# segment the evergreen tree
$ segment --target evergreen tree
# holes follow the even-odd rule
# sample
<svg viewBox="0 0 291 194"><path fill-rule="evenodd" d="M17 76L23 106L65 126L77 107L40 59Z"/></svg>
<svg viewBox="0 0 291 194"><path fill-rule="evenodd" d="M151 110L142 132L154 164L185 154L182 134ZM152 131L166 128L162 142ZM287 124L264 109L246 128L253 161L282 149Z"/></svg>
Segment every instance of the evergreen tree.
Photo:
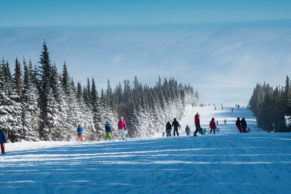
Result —
<svg viewBox="0 0 291 194"><path fill-rule="evenodd" d="M289 98L290 94L290 81L288 75L286 79L286 84L284 88L280 88L278 87L274 89L268 84L264 83L263 85L257 84L254 90L251 98L249 104L249 106L254 113L257 119L258 124L266 131L271 131L274 125L277 132L290 131L290 127L289 130L285 125L285 121L284 116L289 114L288 103Z"/></svg>
<svg viewBox="0 0 291 194"><path fill-rule="evenodd" d="M38 99L39 97L37 89L35 83L32 82L32 80L31 76L34 74L30 73L31 69L27 67L27 66L24 62L24 80L23 84L22 101L22 107L23 105L22 114L22 123L23 127L22 132L22 139L24 139L30 141L35 141L39 139L39 132L40 114L40 110L38 106Z"/></svg>
<svg viewBox="0 0 291 194"><path fill-rule="evenodd" d="M78 82L77 85L77 98L79 102L81 101L82 93L82 87L80 82Z"/></svg>
<svg viewBox="0 0 291 194"><path fill-rule="evenodd" d="M40 71L41 78L40 83L40 107L41 111L42 123L40 130L40 136L46 140L50 137L49 135L50 129L48 125L49 125L49 119L50 115L48 115L48 111L49 111L53 110L49 107L49 101L51 106L54 106L52 100L53 96L53 93L51 89L51 72L52 68L51 67L48 49L45 40L43 43L43 49L40 57L40 61L39 63L41 64Z"/></svg>
<svg viewBox="0 0 291 194"><path fill-rule="evenodd" d="M92 77L92 86L90 98L92 106L95 108L97 107L95 107L98 102L97 103L98 97L97 91L94 79ZM90 83L89 84L90 86Z"/></svg>
<svg viewBox="0 0 291 194"><path fill-rule="evenodd" d="M68 95L69 85L69 77L66 65L66 63L65 61L63 66L62 81L62 85L64 90Z"/></svg>
<svg viewBox="0 0 291 194"><path fill-rule="evenodd" d="M22 77L21 65L17 58L15 62L15 70L12 78L8 62L3 59L0 63L0 125L8 129L8 138L11 142L22 140L36 141L41 140L70 140L75 139L75 131L78 124L81 124L84 128L84 137L88 140L99 140L105 136L104 125L105 121L109 121L114 129L118 121L119 115L123 115L127 123L129 133L133 132L138 136L148 136L159 133L163 130L165 122L175 117L179 118L183 113L186 103L191 103L196 102L197 96L192 87L188 86L184 86L172 78L168 81L162 82L160 77L154 88L141 84L135 75L132 87L129 80L124 80L123 85L119 82L113 91L109 79L107 82L107 91L101 90L101 96L99 97L95 81L87 79L87 83L83 88L79 81L76 88L73 79L69 75L66 64L63 65L63 71L61 75L58 72L56 65L51 63L47 46L44 40L40 57L39 65L33 67L32 61L29 58L29 64L23 59L24 73ZM113 130L113 136L117 136L117 130ZM277 94L282 98L281 91Z"/></svg>
<svg viewBox="0 0 291 194"><path fill-rule="evenodd" d="M15 61L15 66L14 81L15 88L18 95L20 96L22 91L22 80L21 65L18 60L17 57Z"/></svg>

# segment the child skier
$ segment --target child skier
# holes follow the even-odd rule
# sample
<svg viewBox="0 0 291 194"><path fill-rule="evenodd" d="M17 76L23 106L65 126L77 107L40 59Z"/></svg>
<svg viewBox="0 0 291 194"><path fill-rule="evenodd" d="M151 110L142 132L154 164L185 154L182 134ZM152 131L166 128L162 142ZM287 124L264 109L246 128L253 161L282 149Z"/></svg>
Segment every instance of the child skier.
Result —
<svg viewBox="0 0 291 194"><path fill-rule="evenodd" d="M124 121L122 116L121 116L119 121L118 124L119 136L119 140L125 140L125 136L126 134L125 133L126 129L126 125L125 121Z"/></svg>
<svg viewBox="0 0 291 194"><path fill-rule="evenodd" d="M187 136L191 135L190 134L190 129L188 125L186 125L185 131Z"/></svg>
<svg viewBox="0 0 291 194"><path fill-rule="evenodd" d="M105 140L107 140L107 137L110 141L112 138L112 134L111 133L112 129L109 123L109 122L106 121L105 127L106 137L105 135Z"/></svg>
<svg viewBox="0 0 291 194"><path fill-rule="evenodd" d="M4 143L6 142L6 137L2 128L0 126L0 138L1 150L2 154L6 154L5 153Z"/></svg>
<svg viewBox="0 0 291 194"><path fill-rule="evenodd" d="M171 136L171 132L172 126L170 122L168 121L166 125L166 131L167 137Z"/></svg>
<svg viewBox="0 0 291 194"><path fill-rule="evenodd" d="M215 135L215 131L217 127L216 126L215 120L213 117L212 120L210 122L210 130L211 128L210 133L212 133L212 131Z"/></svg>
<svg viewBox="0 0 291 194"><path fill-rule="evenodd" d="M83 141L83 137L82 132L83 134L83 129L79 123L77 130L78 134L78 141L84 142Z"/></svg>

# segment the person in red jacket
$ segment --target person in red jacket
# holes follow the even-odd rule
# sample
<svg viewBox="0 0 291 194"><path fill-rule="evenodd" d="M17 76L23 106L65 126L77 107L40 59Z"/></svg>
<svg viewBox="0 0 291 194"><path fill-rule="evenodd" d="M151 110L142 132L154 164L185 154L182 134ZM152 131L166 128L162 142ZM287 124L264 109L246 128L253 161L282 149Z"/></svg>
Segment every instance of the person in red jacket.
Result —
<svg viewBox="0 0 291 194"><path fill-rule="evenodd" d="M198 112L195 116L195 125L196 129L194 133L194 136L197 136L197 132L199 132L202 136L203 134L203 133L202 129L200 125L200 117Z"/></svg>
<svg viewBox="0 0 291 194"><path fill-rule="evenodd" d="M213 117L212 120L210 122L210 130L211 128L210 133L212 133L213 131L214 135L217 127L216 126L215 120Z"/></svg>

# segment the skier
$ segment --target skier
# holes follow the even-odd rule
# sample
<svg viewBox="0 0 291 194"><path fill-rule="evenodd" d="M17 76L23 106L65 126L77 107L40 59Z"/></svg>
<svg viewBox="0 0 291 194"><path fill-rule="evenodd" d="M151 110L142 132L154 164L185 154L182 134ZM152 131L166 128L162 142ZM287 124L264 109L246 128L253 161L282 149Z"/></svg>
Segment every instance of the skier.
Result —
<svg viewBox="0 0 291 194"><path fill-rule="evenodd" d="M134 136L133 132L131 132L130 137L132 140L134 137Z"/></svg>
<svg viewBox="0 0 291 194"><path fill-rule="evenodd" d="M83 141L83 137L82 132L83 134L83 129L79 123L77 130L78 134L78 141L84 142Z"/></svg>
<svg viewBox="0 0 291 194"><path fill-rule="evenodd" d="M105 140L107 140L107 137L110 141L112 138L112 133L111 135L112 129L109 123L109 122L106 121L105 128L106 135L105 136Z"/></svg>
<svg viewBox="0 0 291 194"><path fill-rule="evenodd" d="M228 123L227 122L226 118L224 121L224 124Z"/></svg>
<svg viewBox="0 0 291 194"><path fill-rule="evenodd" d="M196 113L195 118L195 125L196 129L194 133L194 136L197 136L197 132L199 132L202 136L203 134L203 130L200 125L200 118L199 113Z"/></svg>
<svg viewBox="0 0 291 194"><path fill-rule="evenodd" d="M241 124L240 118L238 117L236 122L236 126L238 129L240 133L244 133L243 132Z"/></svg>
<svg viewBox="0 0 291 194"><path fill-rule="evenodd" d="M245 118L242 118L241 122L241 126L244 133L247 133L247 124Z"/></svg>
<svg viewBox="0 0 291 194"><path fill-rule="evenodd" d="M191 135L190 134L190 129L188 125L186 125L185 131L187 136Z"/></svg>
<svg viewBox="0 0 291 194"><path fill-rule="evenodd" d="M216 126L215 120L213 117L212 120L210 122L210 130L211 128L210 133L212 133L212 131L215 135L215 131L217 127Z"/></svg>
<svg viewBox="0 0 291 194"><path fill-rule="evenodd" d="M274 124L273 122L272 127L271 133L277 132L276 131L275 126L275 122Z"/></svg>
<svg viewBox="0 0 291 194"><path fill-rule="evenodd" d="M176 118L175 117L173 122L172 125L174 127L174 131L173 135L174 133L174 137L177 132L177 136L179 136L178 129L179 127L180 129L180 125Z"/></svg>
<svg viewBox="0 0 291 194"><path fill-rule="evenodd" d="M234 109L232 108L231 110L233 114L234 110Z"/></svg>
<svg viewBox="0 0 291 194"><path fill-rule="evenodd" d="M6 137L2 128L0 126L0 138L1 150L2 154L6 154L5 153L4 143L6 142Z"/></svg>
<svg viewBox="0 0 291 194"><path fill-rule="evenodd" d="M168 121L166 125L166 131L167 137L171 136L171 132L172 126L170 122Z"/></svg>
<svg viewBox="0 0 291 194"><path fill-rule="evenodd" d="M121 116L119 121L118 124L119 136L119 140L125 140L125 138L126 132L125 134L126 130L126 125L125 121L124 121L122 116Z"/></svg>

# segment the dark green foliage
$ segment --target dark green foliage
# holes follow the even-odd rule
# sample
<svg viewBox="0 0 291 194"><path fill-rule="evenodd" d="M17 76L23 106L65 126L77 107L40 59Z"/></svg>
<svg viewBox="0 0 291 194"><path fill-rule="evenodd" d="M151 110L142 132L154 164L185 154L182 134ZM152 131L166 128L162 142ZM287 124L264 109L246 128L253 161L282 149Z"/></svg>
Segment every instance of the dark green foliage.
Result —
<svg viewBox="0 0 291 194"><path fill-rule="evenodd" d="M78 82L77 87L77 98L80 102L82 95L82 87L80 83L81 82Z"/></svg>
<svg viewBox="0 0 291 194"><path fill-rule="evenodd" d="M43 48L42 53L40 57L40 62L39 62L41 65L39 74L41 79L40 82L40 105L42 120L43 122L40 127L41 134L40 135L41 137L45 137L46 141L48 139L48 135L49 131L47 130L42 130L47 128L48 126L48 122L47 124L48 118L48 110L50 109L49 104L52 100L52 96L50 96L52 93L51 89L52 81L52 70L50 62L49 54L47 46L45 40L43 43Z"/></svg>
<svg viewBox="0 0 291 194"><path fill-rule="evenodd" d="M24 78L23 83L24 89L26 89L30 86L31 82L31 75L29 71L31 70L27 67L27 66L25 62L25 61L23 62L24 68L24 76L23 80Z"/></svg>
<svg viewBox="0 0 291 194"><path fill-rule="evenodd" d="M2 90L7 94L11 94L13 87L13 81L9 65L8 61L6 61L3 59L2 58L0 69L1 70L0 75L0 79L1 83L0 85Z"/></svg>
<svg viewBox="0 0 291 194"><path fill-rule="evenodd" d="M285 87L281 88L277 87L274 89L268 84L262 84L264 85L257 84L254 90L251 98L249 104L249 106L254 113L257 119L259 126L265 130L270 131L275 128L277 132L291 131L291 128L286 128L284 120L284 115L291 115L290 108L289 104L291 95L290 94L291 89L290 88L290 81L287 75Z"/></svg>
<svg viewBox="0 0 291 194"><path fill-rule="evenodd" d="M60 99L59 98L61 94L59 93L60 91L58 89L59 82L58 84L59 76L59 74L58 74L56 65L54 64L55 65L51 66L51 71L50 86L52 89L54 98L56 99Z"/></svg>
<svg viewBox="0 0 291 194"><path fill-rule="evenodd" d="M15 63L14 84L17 94L20 96L22 91L22 80L21 65L16 57Z"/></svg>
<svg viewBox="0 0 291 194"><path fill-rule="evenodd" d="M66 64L65 61L63 66L62 81L62 86L64 90L66 93L67 95L69 92L69 77Z"/></svg>
<svg viewBox="0 0 291 194"><path fill-rule="evenodd" d="M92 86L90 98L92 106L96 106L96 105L98 102L98 96L96 87L94 79L92 77Z"/></svg>

